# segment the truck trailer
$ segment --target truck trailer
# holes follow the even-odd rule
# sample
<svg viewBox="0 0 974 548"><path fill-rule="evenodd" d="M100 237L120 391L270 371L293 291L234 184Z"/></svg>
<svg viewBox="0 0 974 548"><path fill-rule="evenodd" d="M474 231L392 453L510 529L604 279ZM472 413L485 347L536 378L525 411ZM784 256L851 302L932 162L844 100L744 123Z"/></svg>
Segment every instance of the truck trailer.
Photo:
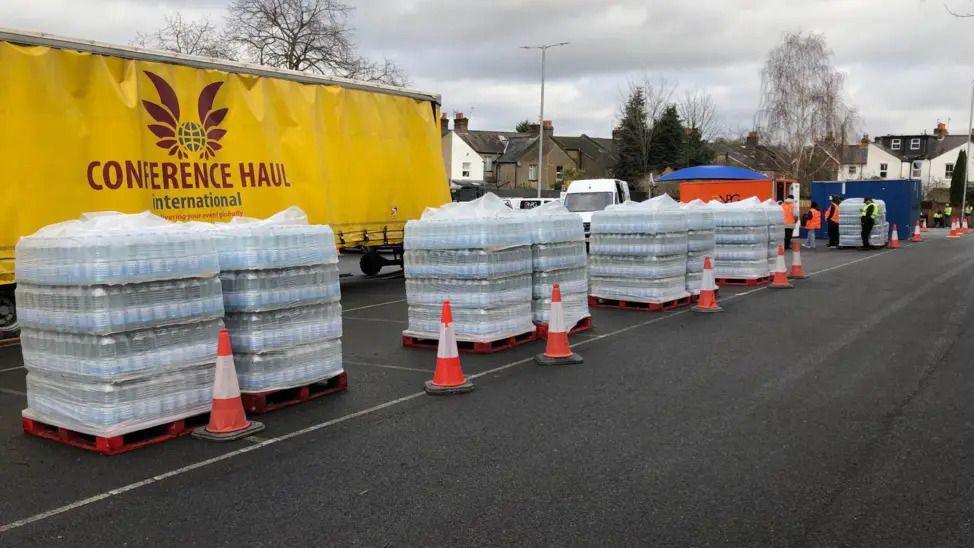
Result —
<svg viewBox="0 0 974 548"><path fill-rule="evenodd" d="M400 254L405 222L419 217L425 208L451 201L441 153L439 124L440 96L431 93L281 69L48 35L0 29L0 290L0 326L13 322L14 250L19 238L49 224L76 218L83 212L111 210L130 213L148 210L174 221L225 221L235 216L265 217L295 204L303 209L311 222L332 225L339 248L360 248L367 251L360 261L364 271L375 274L387 261L378 252Z"/></svg>

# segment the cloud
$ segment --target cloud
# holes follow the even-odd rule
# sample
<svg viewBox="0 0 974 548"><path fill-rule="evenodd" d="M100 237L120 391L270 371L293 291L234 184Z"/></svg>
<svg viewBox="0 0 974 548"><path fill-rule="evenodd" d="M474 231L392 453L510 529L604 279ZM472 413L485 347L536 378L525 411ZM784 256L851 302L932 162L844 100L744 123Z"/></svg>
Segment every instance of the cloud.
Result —
<svg viewBox="0 0 974 548"><path fill-rule="evenodd" d="M546 117L554 121L557 132L608 136L623 92L631 81L661 75L687 89L704 89L713 95L723 125L736 130L750 127L759 98L760 68L765 56L786 31L823 32L834 52L834 63L848 74L848 96L860 110L864 130L872 134L930 130L938 119L951 120L954 133L965 131L973 62L966 55L974 20L951 17L939 1L907 0L811 0L784 3L779 0L613 1L567 0L375 0L347 3L355 6L349 20L360 48L370 56L390 58L407 70L414 87L442 94L445 109L469 113L472 128L508 129L518 120L538 117L539 53L520 49L520 45L564 41L572 44L550 51L547 68ZM0 4L0 20L7 26L120 43L130 42L136 32L154 29L165 14L179 10L192 18L205 16L220 21L227 2L220 0L7 0ZM957 11L971 8L967 0L946 0Z"/></svg>

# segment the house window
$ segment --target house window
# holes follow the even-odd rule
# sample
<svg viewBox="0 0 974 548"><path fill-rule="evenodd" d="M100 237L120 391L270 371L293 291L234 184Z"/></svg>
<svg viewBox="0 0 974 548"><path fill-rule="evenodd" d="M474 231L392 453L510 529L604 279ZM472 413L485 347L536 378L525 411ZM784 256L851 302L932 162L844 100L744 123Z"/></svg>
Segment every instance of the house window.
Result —
<svg viewBox="0 0 974 548"><path fill-rule="evenodd" d="M528 179L531 181L536 181L538 178L538 173L537 164L530 164L528 172Z"/></svg>
<svg viewBox="0 0 974 548"><path fill-rule="evenodd" d="M881 163L880 166L879 175L882 179L887 177L888 169L888 164L886 163Z"/></svg>
<svg viewBox="0 0 974 548"><path fill-rule="evenodd" d="M469 162L463 162L462 165L461 173L461 177L465 178L469 178L470 176L471 163Z"/></svg>
<svg viewBox="0 0 974 548"><path fill-rule="evenodd" d="M493 157L486 157L484 160L484 171L488 173L494 172L493 171L494 167L493 166Z"/></svg>
<svg viewBox="0 0 974 548"><path fill-rule="evenodd" d="M912 164L911 174L911 178L920 178L921 176L922 161L913 161Z"/></svg>
<svg viewBox="0 0 974 548"><path fill-rule="evenodd" d="M556 169L556 181L560 183L563 179L563 166L557 164Z"/></svg>
<svg viewBox="0 0 974 548"><path fill-rule="evenodd" d="M945 178L951 178L953 174L954 170L954 164L952 163L947 163L945 166Z"/></svg>
<svg viewBox="0 0 974 548"><path fill-rule="evenodd" d="M901 145L901 141L899 138L895 138L891 140L891 150L900 150Z"/></svg>
<svg viewBox="0 0 974 548"><path fill-rule="evenodd" d="M918 138L912 138L910 142L910 150L919 150L920 148L920 139Z"/></svg>
<svg viewBox="0 0 974 548"><path fill-rule="evenodd" d="M848 168L848 174L851 175L855 175L856 173L856 166L854 165L849 165Z"/></svg>

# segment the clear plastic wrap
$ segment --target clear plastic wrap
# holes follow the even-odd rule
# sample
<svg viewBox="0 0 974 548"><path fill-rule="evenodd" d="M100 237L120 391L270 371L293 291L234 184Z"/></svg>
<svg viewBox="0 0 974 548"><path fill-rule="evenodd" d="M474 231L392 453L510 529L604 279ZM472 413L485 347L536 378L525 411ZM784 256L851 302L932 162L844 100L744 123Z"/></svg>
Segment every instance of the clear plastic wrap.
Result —
<svg viewBox="0 0 974 548"><path fill-rule="evenodd" d="M604 277L592 277L590 292L592 296L610 299L651 303L672 301L688 296L686 288L685 275L676 277L651 279L618 278Z"/></svg>
<svg viewBox="0 0 974 548"><path fill-rule="evenodd" d="M605 210L594 212L592 216L590 234L657 234L686 232L688 228L686 214L674 201L672 205L666 203L652 202L653 199L645 202L627 202L620 204L608 206Z"/></svg>
<svg viewBox="0 0 974 548"><path fill-rule="evenodd" d="M768 260L769 240L769 209L759 200L753 197L738 202L724 203L714 201L708 202L707 207L713 210L715 222L715 245L713 266L715 277L722 278L754 279L768 276L770 271Z"/></svg>
<svg viewBox="0 0 974 548"><path fill-rule="evenodd" d="M590 316L588 305L588 295L587 291L580 293L562 293L562 304L566 325L569 329L582 319ZM547 298L539 298L532 301L533 318L536 323L548 323L548 315L550 311L550 296Z"/></svg>
<svg viewBox="0 0 974 548"><path fill-rule="evenodd" d="M727 245L721 245L716 248L715 255L715 260L722 261L726 260L731 261L767 259L767 246L762 244L729 244Z"/></svg>
<svg viewBox="0 0 974 548"><path fill-rule="evenodd" d="M337 264L337 254L333 232L328 225L289 225L268 224L264 222L248 223L232 223L217 225L213 232L219 254L219 266L222 271L272 269L325 264Z"/></svg>
<svg viewBox="0 0 974 548"><path fill-rule="evenodd" d="M499 250L469 249L443 250L408 250L404 252L404 269L406 278L432 278L443 277L469 279L480 279L495 278L530 273L532 269L532 253L530 245Z"/></svg>
<svg viewBox="0 0 974 548"><path fill-rule="evenodd" d="M39 420L94 435L113 436L184 417L207 412L211 405L215 364L205 364L150 376L115 382L95 382L85 379L31 372L26 377L28 409L23 414Z"/></svg>
<svg viewBox="0 0 974 548"><path fill-rule="evenodd" d="M223 324L222 319L101 336L53 332L25 328L21 330L21 342L24 364L28 371L111 380L129 378L150 372L154 374L193 365L213 363L216 357L216 337Z"/></svg>
<svg viewBox="0 0 974 548"><path fill-rule="evenodd" d="M496 308L525 302L531 299L532 276L527 274L501 278L477 279L434 278L409 278L405 281L407 301L411 304L433 306L440 306L444 300L450 300L453 307L480 308Z"/></svg>
<svg viewBox="0 0 974 548"><path fill-rule="evenodd" d="M591 235L590 246L590 252L594 255L678 255L686 252L688 244L688 232L674 232L672 233L642 234L628 233L595 233Z"/></svg>
<svg viewBox="0 0 974 548"><path fill-rule="evenodd" d="M592 255L590 259L589 272L590 277L631 277L645 279L667 278L684 275L686 271L686 255L677 255L655 256L650 255L636 256L614 256Z"/></svg>
<svg viewBox="0 0 974 548"><path fill-rule="evenodd" d="M438 208L428 208L423 214L421 219L408 221L405 227L404 246L405 250L426 249L491 249L530 245L532 241L532 224L528 216L518 214L505 205L502 200L491 192L470 202L452 202Z"/></svg>
<svg viewBox="0 0 974 548"><path fill-rule="evenodd" d="M861 232L861 211L865 201L861 198L849 198L842 201L839 206L839 222L840 238L839 243L840 247L858 247L862 245ZM870 245L877 246L885 246L888 242L890 230L886 217L885 201L873 199L878 208L873 228L870 234Z"/></svg>
<svg viewBox="0 0 974 548"><path fill-rule="evenodd" d="M229 312L244 311L260 311L340 301L339 277L337 263L281 269L234 271L225 271L220 274L225 309Z"/></svg>
<svg viewBox="0 0 974 548"><path fill-rule="evenodd" d="M217 275L219 268L214 239L210 233L169 222L148 212L135 215L110 214L50 225L29 236L21 238L16 247L16 276L21 283L52 285L112 285Z"/></svg>
<svg viewBox="0 0 974 548"><path fill-rule="evenodd" d="M235 353L234 358L240 391L248 393L285 389L323 381L343 373L341 341L336 339L288 348L284 350L255 354Z"/></svg>
<svg viewBox="0 0 974 548"><path fill-rule="evenodd" d="M487 309L454 307L452 311L455 331L458 340L483 342L492 341L529 332L535 330L530 300L511 306ZM405 334L424 338L437 339L439 333L441 308L437 306L410 305L408 311L408 329Z"/></svg>
<svg viewBox="0 0 974 548"><path fill-rule="evenodd" d="M578 293L587 294L588 288L588 273L586 268L574 268L572 269L563 269L548 271L536 271L533 276L533 281L532 298L537 299L550 298L553 288L553 284L558 283L562 294L569 294Z"/></svg>
<svg viewBox="0 0 974 548"><path fill-rule="evenodd" d="M225 322L230 334L233 351L243 353L255 353L287 349L291 347L342 337L341 304L333 303L260 312L246 312L230 313L226 315Z"/></svg>
<svg viewBox="0 0 974 548"><path fill-rule="evenodd" d="M224 310L220 280L215 277L169 280L123 285L69 286L46 286L21 283L16 290L18 319L24 327L49 330L100 335L222 317Z"/></svg>
<svg viewBox="0 0 974 548"><path fill-rule="evenodd" d="M533 268L534 272L584 267L587 263L587 255L584 240L575 242L563 242L548 244L536 244L532 245Z"/></svg>
<svg viewBox="0 0 974 548"><path fill-rule="evenodd" d="M528 210L519 210L530 220L532 243L537 244L578 241L584 241L585 237L583 222L579 214L568 211L560 201L553 201Z"/></svg>
<svg viewBox="0 0 974 548"><path fill-rule="evenodd" d="M686 276L686 290L692 295L697 295L700 293L702 286L702 271L696 271L694 272L688 272Z"/></svg>

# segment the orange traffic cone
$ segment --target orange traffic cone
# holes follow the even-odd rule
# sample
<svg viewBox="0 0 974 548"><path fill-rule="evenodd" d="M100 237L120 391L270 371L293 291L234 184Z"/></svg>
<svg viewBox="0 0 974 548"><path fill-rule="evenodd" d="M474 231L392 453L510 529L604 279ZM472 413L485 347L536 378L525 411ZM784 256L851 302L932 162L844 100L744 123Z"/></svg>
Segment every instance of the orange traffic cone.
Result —
<svg viewBox="0 0 974 548"><path fill-rule="evenodd" d="M535 361L540 365L560 365L581 364L585 360L579 355L572 352L569 342L559 284L555 283L552 289L552 295L548 319L548 336L544 353L535 356Z"/></svg>
<svg viewBox="0 0 974 548"><path fill-rule="evenodd" d="M901 247L900 242L898 237L898 233L897 226L894 224L891 229L891 234L888 247L891 249L898 249Z"/></svg>
<svg viewBox="0 0 974 548"><path fill-rule="evenodd" d="M966 234L970 232L967 219L966 217L962 217L962 221L961 228L962 234Z"/></svg>
<svg viewBox="0 0 974 548"><path fill-rule="evenodd" d="M927 232L928 229L927 224L926 218L924 218L920 220L920 232Z"/></svg>
<svg viewBox="0 0 974 548"><path fill-rule="evenodd" d="M800 243L797 239L792 241L793 247L792 264L789 276L790 278L799 279L803 279L807 277L804 272L801 258Z"/></svg>
<svg viewBox="0 0 974 548"><path fill-rule="evenodd" d="M952 220L951 224L951 228L949 233L947 237L950 238L957 238L960 236L959 231L958 224L956 220Z"/></svg>
<svg viewBox="0 0 974 548"><path fill-rule="evenodd" d="M712 268L711 260L708 255L704 260L704 267L702 275L701 288L698 303L691 308L695 312L710 313L724 311L717 303L717 294L718 290Z"/></svg>
<svg viewBox="0 0 974 548"><path fill-rule="evenodd" d="M773 278L769 287L782 289L787 288L793 288L794 286L788 281L784 253L784 246L779 243L775 269L773 273Z"/></svg>
<svg viewBox="0 0 974 548"><path fill-rule="evenodd" d="M474 389L473 383L466 379L462 371L453 324L452 313L449 300L444 300L441 313L441 323L438 342L437 355L433 380L425 382L425 389L428 394L439 395L459 394L469 392Z"/></svg>
<svg viewBox="0 0 974 548"><path fill-rule="evenodd" d="M260 422L247 420L241 398L228 331L224 327L219 333L213 392L213 400L208 426L196 428L192 433L192 437L214 441L231 441L249 436L264 429L264 425Z"/></svg>
<svg viewBox="0 0 974 548"><path fill-rule="evenodd" d="M912 236L910 240L912 242L920 242L924 241L923 237L920 234L921 231L923 231L923 226L919 220L915 226L915 229Z"/></svg>

